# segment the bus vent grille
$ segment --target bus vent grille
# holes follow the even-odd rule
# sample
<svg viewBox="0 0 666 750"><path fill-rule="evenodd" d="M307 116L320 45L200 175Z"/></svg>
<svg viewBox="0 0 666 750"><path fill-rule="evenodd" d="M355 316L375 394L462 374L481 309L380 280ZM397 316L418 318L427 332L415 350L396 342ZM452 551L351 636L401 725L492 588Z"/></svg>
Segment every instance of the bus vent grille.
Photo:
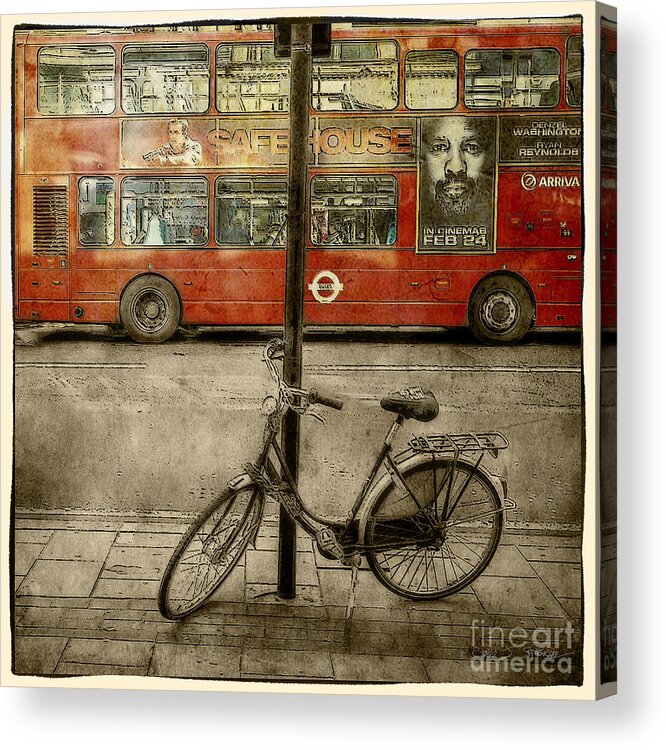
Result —
<svg viewBox="0 0 666 750"><path fill-rule="evenodd" d="M33 253L66 254L68 249L68 186L48 185L46 186L33 186Z"/></svg>

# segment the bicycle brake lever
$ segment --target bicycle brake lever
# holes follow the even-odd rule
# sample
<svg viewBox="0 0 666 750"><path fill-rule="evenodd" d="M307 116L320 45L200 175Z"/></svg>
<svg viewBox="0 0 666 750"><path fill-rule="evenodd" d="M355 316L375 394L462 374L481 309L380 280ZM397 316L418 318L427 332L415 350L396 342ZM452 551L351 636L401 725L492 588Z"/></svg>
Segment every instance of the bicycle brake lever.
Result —
<svg viewBox="0 0 666 750"><path fill-rule="evenodd" d="M324 425L325 425L326 427L327 423L326 419L314 411L309 410L305 412L305 415L310 416L314 418Z"/></svg>

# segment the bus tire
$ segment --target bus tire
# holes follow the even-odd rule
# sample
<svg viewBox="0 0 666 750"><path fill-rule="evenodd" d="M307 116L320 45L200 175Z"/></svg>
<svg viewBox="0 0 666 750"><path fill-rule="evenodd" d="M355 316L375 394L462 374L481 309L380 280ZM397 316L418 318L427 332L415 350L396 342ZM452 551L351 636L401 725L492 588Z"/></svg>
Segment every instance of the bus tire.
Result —
<svg viewBox="0 0 666 750"><path fill-rule="evenodd" d="M179 296L172 284L164 278L154 275L145 275L136 278L128 284L122 295L120 303L120 317L123 328L129 337L140 343L161 343L168 340L175 332L180 322L181 308Z"/></svg>
<svg viewBox="0 0 666 750"><path fill-rule="evenodd" d="M468 318L470 328L477 339L483 343L496 344L509 344L516 343L522 339L531 327L535 312L535 307L528 289L518 280L510 276L496 275L485 279L476 287L469 304Z"/></svg>

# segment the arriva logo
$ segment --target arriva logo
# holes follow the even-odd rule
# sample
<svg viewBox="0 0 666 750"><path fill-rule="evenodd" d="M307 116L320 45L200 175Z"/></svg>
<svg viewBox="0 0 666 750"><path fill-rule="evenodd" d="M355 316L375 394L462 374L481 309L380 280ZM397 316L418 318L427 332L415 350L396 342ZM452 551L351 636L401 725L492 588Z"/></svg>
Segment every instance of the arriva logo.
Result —
<svg viewBox="0 0 666 750"><path fill-rule="evenodd" d="M561 188L576 187L580 188L580 182L578 176L561 176L557 175L547 176L542 176L538 179L531 173L524 173L521 177L521 184L524 189L528 191L532 191L537 187Z"/></svg>
<svg viewBox="0 0 666 750"><path fill-rule="evenodd" d="M523 173L521 180L521 184L524 189L528 191L531 191L535 189L537 185L537 179L533 174L529 173Z"/></svg>

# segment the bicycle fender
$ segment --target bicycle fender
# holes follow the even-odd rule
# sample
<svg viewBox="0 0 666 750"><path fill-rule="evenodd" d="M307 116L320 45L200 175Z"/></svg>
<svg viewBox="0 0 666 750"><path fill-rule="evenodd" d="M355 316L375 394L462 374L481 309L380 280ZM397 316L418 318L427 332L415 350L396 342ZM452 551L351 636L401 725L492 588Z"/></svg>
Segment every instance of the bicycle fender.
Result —
<svg viewBox="0 0 666 750"><path fill-rule="evenodd" d="M245 473L240 474L228 481L227 485L230 489L235 490L242 489L250 486L256 483L246 471ZM263 520L265 497L265 493L263 488L259 487L260 498L261 506L262 504L260 516ZM256 541L261 524L260 522L256 528L253 536L249 543L256 548Z"/></svg>
<svg viewBox="0 0 666 750"><path fill-rule="evenodd" d="M371 488L359 512L359 530L358 537L359 543L363 543L367 524L372 507L382 493L389 488L394 481L390 472L386 472ZM434 454L414 453L396 462L402 473L431 462L433 458L451 460L451 453ZM507 498L506 481L494 474L479 466L478 468L489 480L497 492L499 497L502 501ZM456 464L462 464L474 469L475 463L459 458Z"/></svg>

